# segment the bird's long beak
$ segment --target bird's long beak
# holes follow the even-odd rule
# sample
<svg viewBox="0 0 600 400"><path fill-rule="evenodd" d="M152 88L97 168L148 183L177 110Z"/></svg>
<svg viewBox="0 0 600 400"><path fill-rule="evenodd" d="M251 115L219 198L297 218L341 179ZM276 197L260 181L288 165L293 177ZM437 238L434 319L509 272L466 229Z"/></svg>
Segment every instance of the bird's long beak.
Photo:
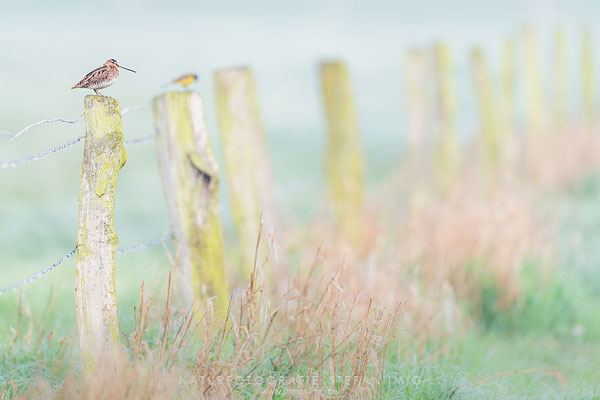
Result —
<svg viewBox="0 0 600 400"><path fill-rule="evenodd" d="M135 73L137 72L133 70L122 66L117 64L118 67Z"/></svg>

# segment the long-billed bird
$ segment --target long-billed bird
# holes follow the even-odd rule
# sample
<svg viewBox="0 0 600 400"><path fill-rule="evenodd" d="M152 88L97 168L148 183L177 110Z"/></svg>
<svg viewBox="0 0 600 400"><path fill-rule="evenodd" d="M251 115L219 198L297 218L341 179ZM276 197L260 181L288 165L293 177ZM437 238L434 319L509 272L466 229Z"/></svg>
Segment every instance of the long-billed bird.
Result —
<svg viewBox="0 0 600 400"><path fill-rule="evenodd" d="M97 89L103 89L113 84L119 76L119 72L118 67L135 73L136 71L119 65L115 59L110 59L100 67L95 69L87 74L82 80L72 87L72 89L79 88L86 88L94 90L97 95L103 96Z"/></svg>

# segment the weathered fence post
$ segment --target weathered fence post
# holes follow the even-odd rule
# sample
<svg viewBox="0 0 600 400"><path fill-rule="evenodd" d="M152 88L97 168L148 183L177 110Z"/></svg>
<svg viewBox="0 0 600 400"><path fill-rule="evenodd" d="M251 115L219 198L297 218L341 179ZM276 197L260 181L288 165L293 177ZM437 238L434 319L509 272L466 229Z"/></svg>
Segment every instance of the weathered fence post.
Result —
<svg viewBox="0 0 600 400"><path fill-rule="evenodd" d="M261 213L264 224L264 231L271 234L276 227L276 204L267 149L261 122L258 103L252 71L248 67L230 68L217 71L214 76L218 118L227 176L232 213L240 247L241 260L246 272L251 271L254 259L260 223ZM262 250L266 250L266 242L263 240Z"/></svg>
<svg viewBox="0 0 600 400"><path fill-rule="evenodd" d="M508 133L513 131L514 118L515 98L515 44L513 39L510 38L505 41L503 48L502 55L503 72L502 70L503 114L503 130Z"/></svg>
<svg viewBox="0 0 600 400"><path fill-rule="evenodd" d="M326 166L338 228L342 238L352 243L357 241L360 236L361 223L363 208L363 160L349 74L343 62L339 61L323 62L320 67L321 77L321 84L328 126L328 132Z"/></svg>
<svg viewBox="0 0 600 400"><path fill-rule="evenodd" d="M177 275L184 299L189 302L194 298L205 299L216 296L216 305L219 311L226 311L228 299L228 293L225 273L221 226L219 210L218 169L209 140L204 117L203 101L199 94L194 92L172 92L154 98L154 116L157 133L156 143L158 159L171 228L179 261L179 270Z"/></svg>
<svg viewBox="0 0 600 400"><path fill-rule="evenodd" d="M527 107L527 129L531 132L539 132L543 127L543 107L541 75L539 60L538 48L535 34L532 28L527 27L524 32L525 86L525 94Z"/></svg>
<svg viewBox="0 0 600 400"><path fill-rule="evenodd" d="M437 155L436 159L439 179L443 188L448 188L454 180L458 171L459 165L459 152L458 143L455 130L455 97L453 81L452 61L450 51L447 45L443 43L439 43L434 46L434 56L435 84L437 95L435 124L436 122L436 134L438 141Z"/></svg>
<svg viewBox="0 0 600 400"><path fill-rule="evenodd" d="M554 51L554 120L555 126L558 130L562 130L565 128L567 101L567 84L566 79L567 73L566 42L564 30L558 29L555 34Z"/></svg>
<svg viewBox="0 0 600 400"><path fill-rule="evenodd" d="M76 276L76 305L81 351L85 370L89 372L95 368L101 360L110 362L116 359L120 347L115 284L115 256L119 241L114 225L114 205L117 179L119 171L125 163L127 157L123 142L123 127L119 102L111 97L86 96L84 102L84 110L86 125L86 132L79 198L79 207Z"/></svg>
<svg viewBox="0 0 600 400"><path fill-rule="evenodd" d="M494 102L494 98L492 84L489 72L484 57L483 52L479 49L475 49L472 54L472 58L476 90L478 97L480 109L481 127L481 140L484 159L487 173L489 178L495 171L499 158L500 153L499 132L497 122L496 108Z"/></svg>
<svg viewBox="0 0 600 400"><path fill-rule="evenodd" d="M585 29L583 33L582 46L582 99L583 119L588 125L594 117L595 110L594 87L595 82L594 81L593 48L593 41L591 32L589 29Z"/></svg>
<svg viewBox="0 0 600 400"><path fill-rule="evenodd" d="M405 63L406 101L406 116L408 123L408 157L412 167L411 174L415 174L422 177L427 166L426 159L427 143L427 130L428 88L427 84L428 80L427 74L428 66L426 54L423 50L417 49L411 49L406 52Z"/></svg>

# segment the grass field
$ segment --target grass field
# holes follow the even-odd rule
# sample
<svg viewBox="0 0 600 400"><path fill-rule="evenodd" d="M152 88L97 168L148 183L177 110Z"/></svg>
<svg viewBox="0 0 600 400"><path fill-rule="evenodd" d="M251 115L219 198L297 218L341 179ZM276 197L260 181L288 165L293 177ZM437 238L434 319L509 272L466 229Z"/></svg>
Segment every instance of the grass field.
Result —
<svg viewBox="0 0 600 400"><path fill-rule="evenodd" d="M384 208L375 213L379 232L370 230L379 240L368 238L368 243L377 242L378 255L368 251L373 262L357 257L351 262L352 268L339 271L339 284L346 287L323 292L329 305L322 310L340 308L338 316L324 312L317 326L326 327L338 319L344 321L353 292L359 294L355 313L365 312L367 299L390 312L394 301L405 302L395 329L390 331L383 364L377 358L366 361L361 384L346 396L385 398L556 398L590 399L599 397L598 344L600 325L595 313L600 302L594 267L594 238L600 216L595 204L600 193L600 179L591 173L565 190L551 192L536 201L535 209L529 210L541 224L535 229L548 229L551 257L532 253L519 260L518 284L520 293L514 303L499 308L498 301L512 283L477 278L477 264L486 264L480 255L472 254L475 264L458 266L472 272L453 282L456 317L452 332L447 331L447 303L425 288L415 289L421 279L431 279L429 285L436 285L436 279L407 264L396 264L395 241L399 235L386 236L385 219L403 226L405 217L392 217L406 212L410 202L400 191L399 205ZM221 330L211 324L204 333L207 343L198 347L193 341L183 347L175 364L167 369L154 369L162 339L162 324L169 260L165 249L159 247L119 256L117 260L117 285L120 326L123 340L131 342L135 326L133 309L140 301L139 285L144 281L146 298L153 297L147 331L143 336L144 354L134 365L136 372L121 379L141 384L131 386L129 390L139 390L151 379L161 383L149 393L158 397L171 395L194 398L199 354L205 351L206 364L235 376L263 377L265 381L258 383L249 379L233 389L239 397L254 398L269 388L267 378L284 380L287 384L271 387L275 392L274 398L301 397L339 393L343 385L336 381L337 385L298 383L298 378L320 371L318 356L329 352L315 342L298 346L288 343L289 365L277 365L278 357L256 358L260 346L248 351L246 363L235 364L234 354L241 340L230 332L219 358L214 353ZM76 378L80 374L74 309L73 276L74 261L70 260L46 277L25 287L22 292L2 296L2 377L8 383L5 396L20 393L26 397L49 390L67 379L54 394L60 397L77 397L83 389ZM306 282L309 288L305 301L314 308L330 275L336 271L336 250L309 233L327 233L323 221L311 223L296 222L290 233L295 240L290 251L290 269L283 280L293 287ZM265 342L272 346L309 336L316 327L297 325L281 316L280 325ZM29 267L13 271L8 281L12 283L38 268L22 245L20 255L13 251L14 261ZM381 204L379 192L387 197L398 185L394 178L372 188L370 204L376 207ZM361 332L347 332L352 340L339 356L356 360ZM264 328L263 313L276 308L277 296L273 294L269 308L261 309L255 333L258 337ZM176 307L171 312L171 338L175 336L182 318ZM229 280L238 291L247 284L243 276L230 271ZM318 245L325 246L314 274L307 275ZM61 256L55 245L39 252L51 261ZM228 260L235 260L234 245L230 236L227 240ZM344 373L344 366L337 366L334 374L325 367L324 379ZM368 268L380 268L383 276L369 277ZM357 326L377 323L368 319L357 318ZM390 262L397 267L398 278L389 274ZM170 338L167 353L178 347ZM486 216L483 223L494 225L493 217ZM487 255L492 262L497 255L491 250ZM469 204L487 210L486 205ZM310 353L310 361L301 358ZM442 246L456 244L451 240ZM292 362L297 355L301 360Z"/></svg>

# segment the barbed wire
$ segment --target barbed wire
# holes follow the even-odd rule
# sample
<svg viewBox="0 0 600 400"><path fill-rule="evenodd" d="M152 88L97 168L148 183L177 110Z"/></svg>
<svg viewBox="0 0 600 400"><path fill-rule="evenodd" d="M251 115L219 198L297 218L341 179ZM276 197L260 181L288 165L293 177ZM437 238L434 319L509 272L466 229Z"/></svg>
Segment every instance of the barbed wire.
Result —
<svg viewBox="0 0 600 400"><path fill-rule="evenodd" d="M82 112L75 120L66 120L61 118L47 119L36 122L27 126L14 134L10 132L6 131L0 131L0 134L11 137L12 140L14 140L21 136L22 134L31 129L38 126L49 123L62 122L60 123L74 124L80 121L84 115Z"/></svg>
<svg viewBox="0 0 600 400"><path fill-rule="evenodd" d="M172 232L168 231L158 238L150 241L136 244L128 246L129 247L121 248L117 249L116 253L119 254L129 253L130 252L140 250L159 245L172 237Z"/></svg>
<svg viewBox="0 0 600 400"><path fill-rule="evenodd" d="M124 141L124 145L126 146L139 144L153 139L157 136L157 132L152 133L152 134L144 136L138 138L128 139Z"/></svg>
<svg viewBox="0 0 600 400"><path fill-rule="evenodd" d="M64 144L50 150L39 153L33 154L17 159L10 160L0 163L0 169L10 168L22 164L33 161L37 161L55 153L68 148L81 141L86 136L80 136ZM157 136L157 132L152 134L148 135L137 138L132 139L124 140L124 145L126 146L139 144L153 139Z"/></svg>
<svg viewBox="0 0 600 400"><path fill-rule="evenodd" d="M130 106L125 108L121 111L121 115L125 115L129 113L129 112L143 110L150 110L151 108L151 104L146 104L144 105L138 105Z"/></svg>
<svg viewBox="0 0 600 400"><path fill-rule="evenodd" d="M55 153L66 149L74 145L86 137L84 136L80 136L75 138L64 144L50 150L39 153L29 155L22 158L10 160L0 163L0 169L8 168L16 166L27 162L36 161L46 157Z"/></svg>
<svg viewBox="0 0 600 400"><path fill-rule="evenodd" d="M4 294L8 292L13 291L17 289L38 279L49 272L56 268L73 255L77 251L77 246L68 253L49 267L46 268L40 271L21 281L7 287L0 289L0 295Z"/></svg>
<svg viewBox="0 0 600 400"><path fill-rule="evenodd" d="M75 248L50 266L34 274L23 280L8 286L0 290L0 295L13 291L38 279L42 277L59 266L73 255L77 250L77 245ZM167 232L157 239L146 242L140 243L123 248L117 249L116 254L122 254L144 249L158 245L172 237L171 232Z"/></svg>
<svg viewBox="0 0 600 400"><path fill-rule="evenodd" d="M61 381L54 386L44 395L43 399L50 399L56 392L62 388L68 377L77 377L81 376L79 375L83 367L81 361L80 363L69 371Z"/></svg>
<svg viewBox="0 0 600 400"><path fill-rule="evenodd" d="M10 138L14 140L20 137L24 133L38 126L50 123L54 123L59 122L69 124L74 124L80 121L83 117L85 113L81 113L75 120L68 120L61 118L46 119L38 121L27 126L22 129L16 133L4 130L0 130L0 136L5 136ZM148 110L152 107L149 103L144 105L136 105L127 107L122 110L121 115L125 115L133 111L144 110Z"/></svg>

